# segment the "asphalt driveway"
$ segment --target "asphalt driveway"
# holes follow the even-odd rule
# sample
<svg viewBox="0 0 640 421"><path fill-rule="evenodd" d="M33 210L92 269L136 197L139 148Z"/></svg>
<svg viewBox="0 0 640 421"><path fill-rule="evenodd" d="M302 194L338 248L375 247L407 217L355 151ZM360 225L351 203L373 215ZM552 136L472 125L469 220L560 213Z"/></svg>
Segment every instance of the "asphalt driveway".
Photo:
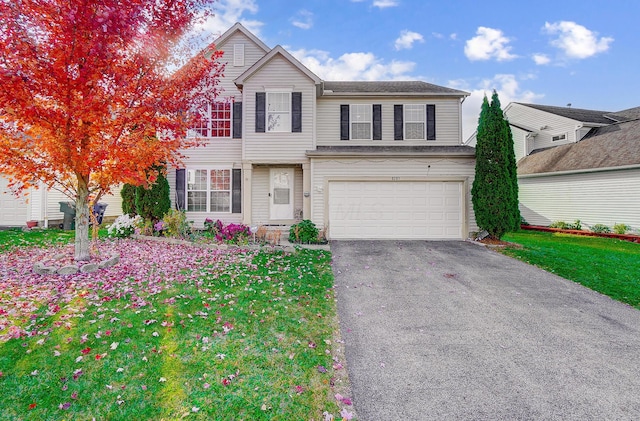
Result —
<svg viewBox="0 0 640 421"><path fill-rule="evenodd" d="M356 412L359 420L369 421L380 420L640 420L640 312L576 284L480 246L462 242L337 241L331 244L340 321Z"/></svg>

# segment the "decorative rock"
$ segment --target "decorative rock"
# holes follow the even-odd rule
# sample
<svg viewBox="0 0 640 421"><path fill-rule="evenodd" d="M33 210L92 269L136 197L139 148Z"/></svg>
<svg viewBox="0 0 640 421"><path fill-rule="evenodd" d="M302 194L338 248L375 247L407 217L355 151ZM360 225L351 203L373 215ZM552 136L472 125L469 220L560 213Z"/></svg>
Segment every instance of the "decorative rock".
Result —
<svg viewBox="0 0 640 421"><path fill-rule="evenodd" d="M287 253L292 254L290 253L295 253L296 251L295 247L291 246L288 246L284 247L284 252Z"/></svg>
<svg viewBox="0 0 640 421"><path fill-rule="evenodd" d="M35 264L33 268L34 272L40 275L47 275L54 274L57 272L57 268L53 266L45 266L41 263L39 264Z"/></svg>
<svg viewBox="0 0 640 421"><path fill-rule="evenodd" d="M226 244L218 244L217 247L218 250L228 250L229 246Z"/></svg>
<svg viewBox="0 0 640 421"><path fill-rule="evenodd" d="M95 263L87 263L89 264L84 264L84 265L80 267L80 272L83 273L88 273L97 272L95 271L99 270L99 265Z"/></svg>
<svg viewBox="0 0 640 421"><path fill-rule="evenodd" d="M120 262L120 256L119 254L115 254L110 258L106 260L101 262L99 265L99 269L103 269L108 268L114 266L118 263Z"/></svg>
<svg viewBox="0 0 640 421"><path fill-rule="evenodd" d="M67 258L67 254L63 253L58 253L60 254L56 254L53 258L53 260L57 260L56 261L64 259L66 256Z"/></svg>
<svg viewBox="0 0 640 421"><path fill-rule="evenodd" d="M66 265L68 266L64 266L57 270L58 275L59 274L64 275L76 274L79 270L78 266L72 265Z"/></svg>

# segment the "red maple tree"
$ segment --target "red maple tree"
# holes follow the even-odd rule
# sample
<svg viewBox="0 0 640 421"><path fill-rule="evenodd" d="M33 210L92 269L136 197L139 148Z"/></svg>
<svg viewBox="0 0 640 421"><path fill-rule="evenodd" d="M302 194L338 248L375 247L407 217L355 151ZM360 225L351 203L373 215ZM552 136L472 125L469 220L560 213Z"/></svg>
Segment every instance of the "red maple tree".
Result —
<svg viewBox="0 0 640 421"><path fill-rule="evenodd" d="M217 96L216 85L224 66L217 61L219 53L208 49L197 54L184 66L178 66L179 59L186 57L183 50L192 44L185 40L199 21L211 13L211 0L28 0L0 1L0 172L10 175L14 188L25 189L40 182L63 192L76 203L75 259L89 260L89 204L121 183L142 184L152 182L157 175L147 169L162 163L177 163L180 157L177 151L194 145L198 141L186 137L187 130L197 115L188 111L202 109Z"/></svg>

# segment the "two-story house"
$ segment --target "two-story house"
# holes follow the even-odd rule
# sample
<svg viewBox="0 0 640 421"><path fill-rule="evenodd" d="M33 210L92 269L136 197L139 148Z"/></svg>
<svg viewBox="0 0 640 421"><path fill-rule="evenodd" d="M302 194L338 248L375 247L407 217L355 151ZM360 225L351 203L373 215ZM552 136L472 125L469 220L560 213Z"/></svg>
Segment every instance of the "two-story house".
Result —
<svg viewBox="0 0 640 421"><path fill-rule="evenodd" d="M517 165L520 207L521 213L528 223L536 225L548 225L555 221L573 222L578 218L585 228L598 224L611 226L617 223L626 224L635 229L640 229L640 117L640 107L616 112L513 102L506 107L504 113L512 132Z"/></svg>
<svg viewBox="0 0 640 421"><path fill-rule="evenodd" d="M475 150L461 143L461 105L468 93L419 81L397 82L342 82L322 80L279 45L271 49L238 22L213 43L223 54L221 61L226 63L219 101L210 105L205 118L190 134L207 137L205 146L184 151L184 167L168 173L175 206L184 210L197 227L202 227L206 218L250 225L289 225L303 219L310 219L321 228L326 228L329 239L464 239L476 227L471 204L470 192L475 166Z"/></svg>

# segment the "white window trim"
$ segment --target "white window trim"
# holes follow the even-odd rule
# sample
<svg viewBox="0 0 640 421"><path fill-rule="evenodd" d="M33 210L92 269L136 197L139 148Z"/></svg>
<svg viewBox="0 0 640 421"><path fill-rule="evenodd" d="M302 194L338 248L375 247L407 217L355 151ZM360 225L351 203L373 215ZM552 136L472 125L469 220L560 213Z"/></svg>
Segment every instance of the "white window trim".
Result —
<svg viewBox="0 0 640 421"><path fill-rule="evenodd" d="M349 136L350 140L373 140L373 104L349 104ZM353 127L354 123L361 124L368 123L365 121L355 121L353 117L354 111L358 106L369 107L369 136L368 138L354 138L354 132Z"/></svg>
<svg viewBox="0 0 640 421"><path fill-rule="evenodd" d="M185 168L186 172L185 177L185 203L186 211L190 213L196 213L201 214L205 213L228 214L232 213L233 207L233 168L229 167L192 166ZM211 171L224 170L229 171L229 190L211 190ZM229 211L211 211L211 192L229 192ZM206 178L207 182L206 190L189 190L189 171L196 171L199 170L206 170L207 174ZM189 192L194 191L199 192L206 191L206 211L192 211L188 210L189 206Z"/></svg>
<svg viewBox="0 0 640 421"><path fill-rule="evenodd" d="M403 139L412 141L415 140L426 140L427 136L426 104L403 104ZM407 135L407 123L423 123L423 138L409 138ZM420 114L422 118L420 121L410 121L407 117L407 107L421 107L421 112Z"/></svg>
<svg viewBox="0 0 640 421"><path fill-rule="evenodd" d="M566 141L568 139L568 135L565 131L565 133L558 134L556 135L552 135L552 139L551 137L552 142Z"/></svg>
<svg viewBox="0 0 640 421"><path fill-rule="evenodd" d="M265 133L291 133L291 122L293 117L292 112L292 90L281 89L279 90L267 90L265 100ZM289 114L289 124L285 126L282 130L274 130L270 129L269 124L269 116L272 112L269 111L269 96L272 94L286 94L288 99L286 102L288 105L288 111L286 112L280 111L272 113L277 114Z"/></svg>

